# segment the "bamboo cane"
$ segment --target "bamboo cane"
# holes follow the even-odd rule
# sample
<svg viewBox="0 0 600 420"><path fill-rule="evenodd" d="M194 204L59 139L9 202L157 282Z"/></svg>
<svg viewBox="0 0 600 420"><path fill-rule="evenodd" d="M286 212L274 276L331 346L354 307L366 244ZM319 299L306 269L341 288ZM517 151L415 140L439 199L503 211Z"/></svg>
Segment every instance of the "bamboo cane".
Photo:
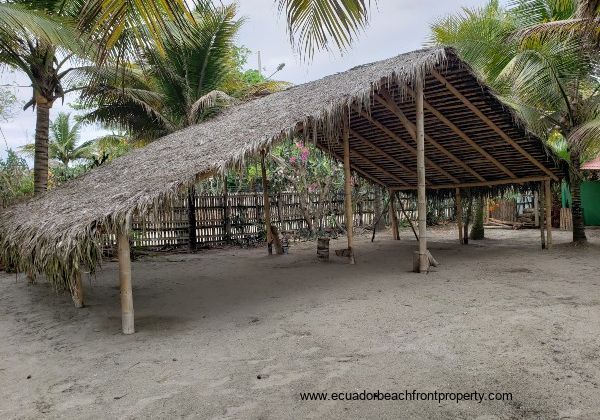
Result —
<svg viewBox="0 0 600 420"><path fill-rule="evenodd" d="M272 248L273 238L271 228L270 200L269 198L268 183L266 171L265 160L266 151L265 153L264 149L261 153L261 169L263 189L263 198L264 210L265 228L267 237L268 253L270 256L273 253Z"/></svg>
<svg viewBox="0 0 600 420"><path fill-rule="evenodd" d="M546 219L546 248L551 250L552 246L552 199L550 179L544 182L545 188L546 209L545 213Z"/></svg>
<svg viewBox="0 0 600 420"><path fill-rule="evenodd" d="M121 310L122 318L122 330L124 334L132 334L135 332L134 321L134 315L132 289L131 266L129 239L124 227L118 234L118 255L119 267L120 289Z"/></svg>
<svg viewBox="0 0 600 420"><path fill-rule="evenodd" d="M73 301L76 308L84 308L84 296L82 280L81 271L77 269L73 275L71 287L71 292Z"/></svg>
<svg viewBox="0 0 600 420"><path fill-rule="evenodd" d="M429 266L429 259L427 253L426 213L426 181L425 164L424 127L423 80L417 77L416 86L416 132L417 154L418 196L418 219L419 239L418 262L413 264L415 271L422 273L428 272Z"/></svg>
<svg viewBox="0 0 600 420"><path fill-rule="evenodd" d="M353 219L352 202L351 179L350 157L349 134L349 126L348 128L349 121L345 120L343 131L343 139L344 157L343 161L344 165L344 184L345 198L344 202L345 206L345 213L347 237L348 246L347 247L349 260L350 264L355 264L355 260L353 250Z"/></svg>

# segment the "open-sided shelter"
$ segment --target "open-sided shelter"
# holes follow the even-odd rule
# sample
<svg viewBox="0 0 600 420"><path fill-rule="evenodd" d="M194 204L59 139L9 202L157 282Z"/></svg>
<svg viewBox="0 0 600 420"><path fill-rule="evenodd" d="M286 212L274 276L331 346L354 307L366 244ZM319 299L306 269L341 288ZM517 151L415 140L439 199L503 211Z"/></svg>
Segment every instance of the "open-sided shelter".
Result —
<svg viewBox="0 0 600 420"><path fill-rule="evenodd" d="M118 238L124 332L133 332L133 317L128 236L133 215L161 211L171 199L192 184L242 162L248 155L258 153L287 136L302 136L344 162L346 178L346 218L351 221L350 170L392 191L418 190L420 244L417 269L426 270L425 191L458 194L462 188L504 188L511 185L542 184L549 190L550 181L559 179L558 167L540 140L529 134L511 111L502 104L452 49L430 48L403 54L393 58L365 65L232 107L206 122L172 134L101 167L56 189L5 210L0 216L0 237L1 257L27 273L43 272L55 285L70 288L75 295L81 292L81 271L94 269L102 259L103 234L115 234ZM349 229L348 246L352 257L352 237Z"/></svg>

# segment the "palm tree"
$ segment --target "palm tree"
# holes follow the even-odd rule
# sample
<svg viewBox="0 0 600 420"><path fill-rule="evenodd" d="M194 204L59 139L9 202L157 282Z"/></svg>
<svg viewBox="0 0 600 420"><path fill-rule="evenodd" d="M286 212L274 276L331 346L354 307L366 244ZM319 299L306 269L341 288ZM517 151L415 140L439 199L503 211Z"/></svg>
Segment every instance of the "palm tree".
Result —
<svg viewBox="0 0 600 420"><path fill-rule="evenodd" d="M520 31L532 25L529 0L524 0L516 7L506 10L500 7L497 1L492 1L483 9L469 10L459 16L452 16L433 25L433 37L435 42L455 47L459 52L501 96L505 103L513 107L540 138L549 139L560 135L569 147L569 167L568 174L573 202L573 242L586 242L586 237L580 198L581 173L580 168L582 155L600 152L600 84L595 76L596 58L581 37L571 33L558 33L551 36L519 38ZM575 1L540 0L536 3L544 3L545 14L537 14L543 22L568 20L577 9Z"/></svg>
<svg viewBox="0 0 600 420"><path fill-rule="evenodd" d="M69 168L71 162L81 159L90 159L95 141L89 141L79 144L81 125L78 121L75 125L70 123L70 114L60 112L56 119L50 124L48 154L50 159L58 162L65 169ZM35 155L35 144L28 144L21 148L22 152L31 155Z"/></svg>
<svg viewBox="0 0 600 420"><path fill-rule="evenodd" d="M236 9L234 5L215 8L205 4L199 4L193 12L194 22L188 27L172 31L170 36L161 40L162 51L150 46L142 53L143 64L122 64L118 67L88 68L96 82L83 92L84 102L93 109L84 119L127 130L137 140L150 141L175 131L197 123L215 111L213 106L233 99L219 89L230 81L230 76L235 57L234 40L242 21L236 19ZM190 222L189 245L191 252L195 249L195 224L194 188L188 190L188 210Z"/></svg>
<svg viewBox="0 0 600 420"><path fill-rule="evenodd" d="M152 45L160 54L165 50L164 40L177 41L175 33L190 26L194 19L185 0L138 1L120 0L4 0L0 5L0 63L22 71L30 78L33 90L32 99L27 103L25 108L32 106L36 109L36 152L34 158L34 182L36 195L46 190L48 174L47 151L50 110L54 102L76 87L65 88L64 83L72 69L64 67L69 65L74 55L83 55L84 51L98 63L104 63L111 58L118 62L135 56L139 50ZM279 11L286 14L291 41L304 56L311 58L316 50L329 49L332 43L339 49L345 49L350 45L356 33L368 23L369 0L278 0ZM200 0L200 8L211 8L211 2L207 0Z"/></svg>
<svg viewBox="0 0 600 420"><path fill-rule="evenodd" d="M15 0L0 3L0 63L23 72L31 80L32 96L23 109L34 107L36 112L34 171L34 194L42 193L46 188L48 176L48 134L50 119L50 110L57 99L64 98L65 94L76 88L69 86L68 76L72 69L67 67L75 54L83 55L83 50L75 24L74 17L78 14L76 2L67 2L59 0Z"/></svg>

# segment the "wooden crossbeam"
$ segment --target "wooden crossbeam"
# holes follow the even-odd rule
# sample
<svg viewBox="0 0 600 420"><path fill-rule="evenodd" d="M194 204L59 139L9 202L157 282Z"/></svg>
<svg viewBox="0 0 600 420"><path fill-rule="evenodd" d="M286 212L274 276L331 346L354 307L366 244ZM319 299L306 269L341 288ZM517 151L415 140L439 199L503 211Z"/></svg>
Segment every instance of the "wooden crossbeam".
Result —
<svg viewBox="0 0 600 420"><path fill-rule="evenodd" d="M413 140L416 141L416 125L409 120L393 99L387 90L382 89L379 94L375 94L374 97L377 101L385 107L397 117L403 125ZM485 182L485 178L483 177L457 157L436 141L425 133L425 140L436 148L456 164L472 175L480 181Z"/></svg>
<svg viewBox="0 0 600 420"><path fill-rule="evenodd" d="M555 180L558 180L557 176L550 170L527 152L486 116L473 104L463 95L448 81L438 72L433 68L430 73L455 96L485 123L492 129L504 140L522 155L539 168L551 178Z"/></svg>
<svg viewBox="0 0 600 420"><path fill-rule="evenodd" d="M350 129L350 135L366 146L372 149L381 154L405 171L409 173L416 178L417 176L416 172L412 170L408 167L385 151L368 140L354 130Z"/></svg>
<svg viewBox="0 0 600 420"><path fill-rule="evenodd" d="M431 189L450 189L461 188L482 187L486 187L499 185L514 184L522 184L532 182L539 182L544 181L550 179L545 176L539 176L537 177L526 177L514 179L510 179L491 181L481 182L477 182L457 184L436 184L428 188ZM395 191L413 190L417 187L401 187L399 188L394 188Z"/></svg>
<svg viewBox="0 0 600 420"><path fill-rule="evenodd" d="M401 138L378 121L369 115L364 111L359 109L355 106L353 106L353 110L359 114L362 117L366 119L382 131L389 137L408 150L416 157L417 153L416 149L408 144ZM456 183L461 182L456 178L454 177L446 171L433 162L429 158L425 158L426 165L432 168L437 172L442 174L447 178Z"/></svg>

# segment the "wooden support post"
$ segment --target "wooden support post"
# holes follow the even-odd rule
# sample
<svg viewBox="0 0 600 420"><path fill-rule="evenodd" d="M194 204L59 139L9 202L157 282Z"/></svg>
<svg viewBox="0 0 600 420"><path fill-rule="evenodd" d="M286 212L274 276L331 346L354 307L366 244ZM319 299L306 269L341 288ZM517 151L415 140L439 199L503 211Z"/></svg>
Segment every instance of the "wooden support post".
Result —
<svg viewBox="0 0 600 420"><path fill-rule="evenodd" d="M545 190L545 198L546 202L545 204L546 210L545 208L546 226L546 248L551 250L552 246L552 199L551 186L551 182L549 179L544 182Z"/></svg>
<svg viewBox="0 0 600 420"><path fill-rule="evenodd" d="M197 250L197 236L196 231L197 227L196 210L196 194L194 186L189 186L187 196L187 200L188 208L187 206L188 220L188 252L193 253Z"/></svg>
<svg viewBox="0 0 600 420"><path fill-rule="evenodd" d="M389 215L390 221L392 228L392 235L394 240L400 240L398 225L398 221L396 213L395 202L395 192L389 189Z"/></svg>
<svg viewBox="0 0 600 420"><path fill-rule="evenodd" d="M539 205L540 211L540 221L539 228L540 226L541 244L541 248L546 250L545 231L544 233L545 228L544 219L545 221L544 201L545 203L544 196L544 184L543 180L540 184L539 193L539 197L540 201Z"/></svg>
<svg viewBox="0 0 600 420"><path fill-rule="evenodd" d="M539 207L539 201L538 192L534 190L534 225L535 227L539 227L540 220Z"/></svg>
<svg viewBox="0 0 600 420"><path fill-rule="evenodd" d="M230 244L231 241L231 225L230 210L228 200L228 191L227 178L227 174L224 174L223 177L223 212L224 216L223 219L224 223L225 241Z"/></svg>
<svg viewBox="0 0 600 420"><path fill-rule="evenodd" d="M455 196L456 212L456 218L459 237L459 242L462 246L464 244L463 231L463 213L461 196L461 192L460 188L456 188Z"/></svg>
<svg viewBox="0 0 600 420"><path fill-rule="evenodd" d="M424 108L423 85L424 81L420 78L417 78L416 85L416 132L417 154L418 194L418 219L419 239L418 264L413 261L413 269L418 272L425 273L429 270L429 257L427 251L426 214L426 190L425 153L424 138L425 134L424 129Z"/></svg>
<svg viewBox="0 0 600 420"><path fill-rule="evenodd" d="M265 162L265 157L266 153L264 149L261 153L261 167L263 190L263 194L264 214L266 234L267 236L268 254L272 255L273 251L272 250L273 238L271 229L271 225L270 204L268 182L267 178Z"/></svg>
<svg viewBox="0 0 600 420"><path fill-rule="evenodd" d="M71 286L71 293L74 304L76 308L84 308L84 296L82 280L81 271L77 269L73 274Z"/></svg>
<svg viewBox="0 0 600 420"><path fill-rule="evenodd" d="M344 202L345 206L345 219L346 225L348 246L347 247L349 260L350 264L355 264L355 260L353 250L353 220L352 197L351 175L350 158L349 133L349 121L345 119L343 130L343 144L344 154L343 158L344 168L344 184L345 198Z"/></svg>
<svg viewBox="0 0 600 420"><path fill-rule="evenodd" d="M129 239L125 227L122 227L120 232L118 234L118 262L119 268L120 290L121 309L122 319L122 330L124 334L132 334L135 332L134 321L134 315L132 289L130 249Z"/></svg>

